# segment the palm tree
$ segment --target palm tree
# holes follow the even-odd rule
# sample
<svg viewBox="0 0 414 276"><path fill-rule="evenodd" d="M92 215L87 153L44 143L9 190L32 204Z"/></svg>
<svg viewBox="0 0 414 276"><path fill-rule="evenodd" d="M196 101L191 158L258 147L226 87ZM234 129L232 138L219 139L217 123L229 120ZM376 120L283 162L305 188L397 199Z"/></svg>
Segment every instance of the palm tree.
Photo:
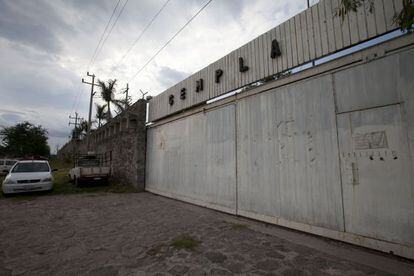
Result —
<svg viewBox="0 0 414 276"><path fill-rule="evenodd" d="M72 138L76 140L81 139L86 135L88 128L88 122L86 121L81 121L81 123L75 127L72 131Z"/></svg>
<svg viewBox="0 0 414 276"><path fill-rule="evenodd" d="M116 114L118 114L122 112L128 107L129 107L129 103L126 99L118 100L120 99L115 99L111 102L115 105L116 109Z"/></svg>
<svg viewBox="0 0 414 276"><path fill-rule="evenodd" d="M98 120L98 127L102 126L101 125L101 121L105 119L107 115L105 111L106 107L106 104L102 105L97 104L95 105L96 107L96 117Z"/></svg>
<svg viewBox="0 0 414 276"><path fill-rule="evenodd" d="M72 139L76 140L80 139L80 132L81 132L79 128L80 127L75 127L72 131Z"/></svg>
<svg viewBox="0 0 414 276"><path fill-rule="evenodd" d="M106 102L107 110L107 116L106 116L108 120L112 118L111 109L111 108L110 104L115 102L114 98L116 81L118 81L115 79L113 80L108 80L107 84L103 81L98 80L99 85L101 89L101 95L102 99Z"/></svg>
<svg viewBox="0 0 414 276"><path fill-rule="evenodd" d="M79 125L78 127L81 135L84 136L85 136L89 128L89 125L87 121L83 120Z"/></svg>

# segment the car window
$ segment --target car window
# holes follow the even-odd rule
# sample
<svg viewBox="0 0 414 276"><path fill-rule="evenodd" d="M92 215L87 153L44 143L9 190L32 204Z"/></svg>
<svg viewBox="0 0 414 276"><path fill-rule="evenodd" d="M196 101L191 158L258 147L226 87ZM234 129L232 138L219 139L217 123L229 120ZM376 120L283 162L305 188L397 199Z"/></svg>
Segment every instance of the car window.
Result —
<svg viewBox="0 0 414 276"><path fill-rule="evenodd" d="M4 163L6 163L6 165L10 166L14 165L17 161L12 160L8 160Z"/></svg>
<svg viewBox="0 0 414 276"><path fill-rule="evenodd" d="M19 163L13 168L12 173L16 173L33 172L47 172L50 170L48 164L46 163L35 162L31 163Z"/></svg>
<svg viewBox="0 0 414 276"><path fill-rule="evenodd" d="M0 160L0 166L3 165L4 165L4 160Z"/></svg>

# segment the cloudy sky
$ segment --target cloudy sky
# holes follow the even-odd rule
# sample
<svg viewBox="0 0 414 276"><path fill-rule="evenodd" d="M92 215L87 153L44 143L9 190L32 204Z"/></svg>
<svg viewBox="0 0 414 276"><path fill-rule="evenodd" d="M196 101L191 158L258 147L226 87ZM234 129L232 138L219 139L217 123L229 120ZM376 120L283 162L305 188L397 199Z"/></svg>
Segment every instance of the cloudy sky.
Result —
<svg viewBox="0 0 414 276"><path fill-rule="evenodd" d="M0 126L7 126L26 120L46 127L49 132L49 142L53 152L57 144L61 146L68 140L70 130L67 117L77 111L82 117L87 118L89 98L89 87L80 83L88 70L102 80L118 79L118 92L128 83L134 101L139 97L139 90L148 91L150 95L155 95L270 29L306 8L306 0L214 0L139 74L133 78L137 72L208 0L170 0L157 18L131 50L124 56L131 47L146 26L167 0L120 0L112 22L117 17L123 6L123 10L95 60L88 68L93 53L118 0L0 0ZM95 102L101 101L96 97Z"/></svg>

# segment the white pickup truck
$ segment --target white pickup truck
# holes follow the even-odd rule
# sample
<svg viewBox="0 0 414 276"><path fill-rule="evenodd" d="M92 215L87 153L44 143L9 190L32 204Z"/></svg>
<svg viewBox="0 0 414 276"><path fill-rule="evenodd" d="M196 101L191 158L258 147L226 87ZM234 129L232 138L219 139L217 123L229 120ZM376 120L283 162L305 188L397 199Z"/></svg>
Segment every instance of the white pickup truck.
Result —
<svg viewBox="0 0 414 276"><path fill-rule="evenodd" d="M69 172L70 179L74 182L75 186L79 186L83 182L101 181L106 182L108 181L110 174L110 166L104 166L104 155L89 154L85 155L77 156L74 161L74 167Z"/></svg>

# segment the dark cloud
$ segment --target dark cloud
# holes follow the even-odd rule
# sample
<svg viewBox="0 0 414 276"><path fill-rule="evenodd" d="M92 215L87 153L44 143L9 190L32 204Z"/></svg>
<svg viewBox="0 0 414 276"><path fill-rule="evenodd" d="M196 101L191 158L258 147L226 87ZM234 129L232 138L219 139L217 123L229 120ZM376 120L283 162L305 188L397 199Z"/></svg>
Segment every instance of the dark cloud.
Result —
<svg viewBox="0 0 414 276"><path fill-rule="evenodd" d="M37 58L37 55L32 55L26 50L25 55L21 55L19 50L14 49L7 52L0 52L0 60L4 61L9 66L8 70L0 74L0 92L2 103L12 103L15 105L35 108L35 110L40 110L45 107L49 107L53 106L54 108L64 110L68 108L67 103L73 100L73 91L75 88L73 82L79 82L76 75L70 70L63 68L52 62Z"/></svg>
<svg viewBox="0 0 414 276"><path fill-rule="evenodd" d="M62 43L57 34L60 32L73 33L74 29L70 25L66 24L53 8L47 2L41 1L14 1L0 0L0 36L12 42L28 46L44 52L53 53L59 53L62 49Z"/></svg>
<svg viewBox="0 0 414 276"><path fill-rule="evenodd" d="M20 43L40 49L44 51L53 52L58 52L62 49L60 43L53 33L48 29L44 26L40 25L27 25L20 22L13 22L6 20L0 13L0 36L14 42Z"/></svg>

